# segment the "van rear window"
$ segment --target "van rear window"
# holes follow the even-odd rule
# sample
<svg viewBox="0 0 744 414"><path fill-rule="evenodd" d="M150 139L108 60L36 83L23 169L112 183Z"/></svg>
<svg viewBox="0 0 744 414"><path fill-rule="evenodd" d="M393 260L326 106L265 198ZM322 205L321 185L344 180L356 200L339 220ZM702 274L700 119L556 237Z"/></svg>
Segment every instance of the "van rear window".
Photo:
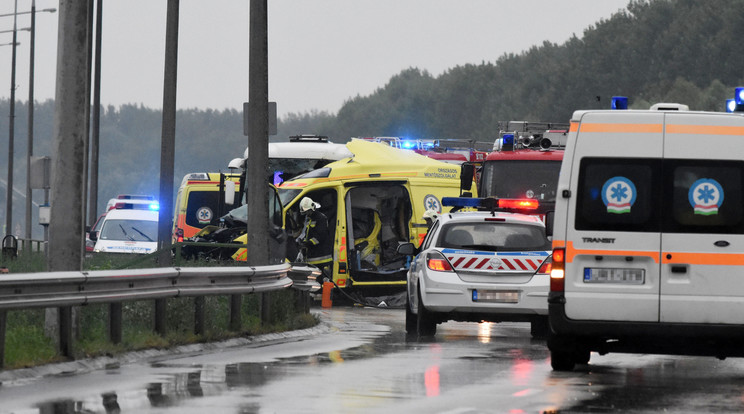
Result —
<svg viewBox="0 0 744 414"><path fill-rule="evenodd" d="M581 160L575 222L577 230L596 230L642 232L695 233L744 234L744 162L718 160L604 158L585 158Z"/></svg>
<svg viewBox="0 0 744 414"><path fill-rule="evenodd" d="M744 234L744 207L742 193L744 185L744 161L705 160L664 160L665 175L664 182L666 209L670 214L664 214L663 231L673 233L699 233Z"/></svg>
<svg viewBox="0 0 744 414"><path fill-rule="evenodd" d="M661 161L657 159L584 158L581 162L576 209L576 229L581 230L612 230L646 232L659 231L660 227L658 216L660 208L660 181Z"/></svg>

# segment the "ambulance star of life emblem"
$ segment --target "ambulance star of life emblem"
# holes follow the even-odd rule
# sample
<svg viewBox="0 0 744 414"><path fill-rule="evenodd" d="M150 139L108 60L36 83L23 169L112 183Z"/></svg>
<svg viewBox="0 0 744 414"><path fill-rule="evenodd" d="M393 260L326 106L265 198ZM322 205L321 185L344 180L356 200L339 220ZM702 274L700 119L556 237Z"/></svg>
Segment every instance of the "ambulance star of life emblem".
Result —
<svg viewBox="0 0 744 414"><path fill-rule="evenodd" d="M501 259L497 258L494 257L489 260L489 264L491 268L495 269L499 269L503 263Z"/></svg>

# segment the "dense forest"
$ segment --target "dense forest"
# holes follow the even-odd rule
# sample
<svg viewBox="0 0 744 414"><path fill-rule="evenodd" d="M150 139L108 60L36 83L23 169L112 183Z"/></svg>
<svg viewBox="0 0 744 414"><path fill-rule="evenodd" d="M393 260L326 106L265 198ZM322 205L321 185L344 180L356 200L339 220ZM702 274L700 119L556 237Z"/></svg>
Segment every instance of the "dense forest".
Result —
<svg viewBox="0 0 744 414"><path fill-rule="evenodd" d="M696 110L723 111L725 99L732 96L734 87L744 84L744 55L736 54L736 33L744 24L744 0L632 0L626 9L585 29L582 36L574 35L561 44L546 42L519 53L483 57L483 63L457 66L436 77L416 67L403 70L370 95L349 97L337 114L315 111L288 114L279 120L279 133L271 140L286 140L290 134L315 133L331 136L334 142L344 142L355 136L402 136L426 138L463 138L490 141L498 135L498 122L512 120L567 122L575 109L609 108L611 95L628 96L631 108L644 109L654 102L681 102ZM157 194L158 186L162 116L160 110L134 105L101 107L99 209L104 207L107 199L121 193ZM227 161L242 155L248 140L242 133L242 114L234 109L224 111L190 109L178 111L176 133L175 188L187 172L226 170ZM17 101L14 140L14 187L25 193L27 118L27 102ZM36 102L34 113L34 155L50 155L54 110L54 102ZM18 195L14 204L14 223L23 223L25 199ZM8 117L0 118L0 149L8 148ZM0 217L4 223L5 189L0 180ZM4 181L7 168L7 151L0 150L3 168L0 174ZM0 99L0 114L9 114L9 102ZM35 189L34 202L43 202L43 192ZM40 226L35 226L35 234L41 234Z"/></svg>

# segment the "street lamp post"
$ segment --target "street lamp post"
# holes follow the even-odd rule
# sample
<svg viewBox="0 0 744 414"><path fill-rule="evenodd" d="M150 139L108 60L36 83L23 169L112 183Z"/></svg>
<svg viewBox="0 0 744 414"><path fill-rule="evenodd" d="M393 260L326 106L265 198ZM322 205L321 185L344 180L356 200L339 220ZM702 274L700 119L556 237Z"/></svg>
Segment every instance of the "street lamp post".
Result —
<svg viewBox="0 0 744 414"><path fill-rule="evenodd" d="M26 188L26 205L25 236L26 240L31 240L31 214L32 194L30 186L30 161L33 154L33 103L35 37L35 16L37 12L47 12L54 13L57 9L51 8L36 11L35 0L32 0L32 6L30 11L18 12L17 7L17 0L15 0L14 13L0 15L0 17L14 16L13 28L12 57L10 103L8 167L6 210L6 234L12 231L12 209L13 175L14 141L15 101L16 46L20 45L17 41L17 31L22 30L30 31L31 35L30 42L29 94L28 108L28 134ZM30 28L17 29L17 16L22 14L31 14L31 24ZM1 34L11 31L0 31Z"/></svg>

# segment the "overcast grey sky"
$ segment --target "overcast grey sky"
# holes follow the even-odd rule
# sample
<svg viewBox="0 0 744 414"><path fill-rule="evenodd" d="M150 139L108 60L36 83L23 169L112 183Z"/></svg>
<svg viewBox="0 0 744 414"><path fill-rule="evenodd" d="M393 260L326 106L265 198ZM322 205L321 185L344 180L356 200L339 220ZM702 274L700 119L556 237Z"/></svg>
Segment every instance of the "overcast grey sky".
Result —
<svg viewBox="0 0 744 414"><path fill-rule="evenodd" d="M458 65L493 62L505 53L519 53L545 41L561 44L574 34L581 37L586 28L626 7L629 0L269 0L269 99L277 102L279 115L316 110L337 112L346 100L357 95L367 95L384 86L392 76L407 68L415 67L437 76ZM239 109L248 98L248 66L249 0L181 0L180 7L178 86L177 103L179 108ZM166 0L104 0L101 103L105 105L140 104L156 109L162 106ZM54 97L58 13L37 13L35 97L39 101ZM28 99L29 69L29 32L20 30L18 37L16 81L16 97L20 102ZM10 97L11 46L1 46L0 51L0 99ZM36 10L60 7L57 0L36 0ZM13 13L14 0L0 0L0 14ZM0 31L13 29L13 17L0 17ZM30 16L18 15L18 29L30 26ZM31 10L31 0L18 0L18 12ZM11 43L12 33L0 33L0 44Z"/></svg>

